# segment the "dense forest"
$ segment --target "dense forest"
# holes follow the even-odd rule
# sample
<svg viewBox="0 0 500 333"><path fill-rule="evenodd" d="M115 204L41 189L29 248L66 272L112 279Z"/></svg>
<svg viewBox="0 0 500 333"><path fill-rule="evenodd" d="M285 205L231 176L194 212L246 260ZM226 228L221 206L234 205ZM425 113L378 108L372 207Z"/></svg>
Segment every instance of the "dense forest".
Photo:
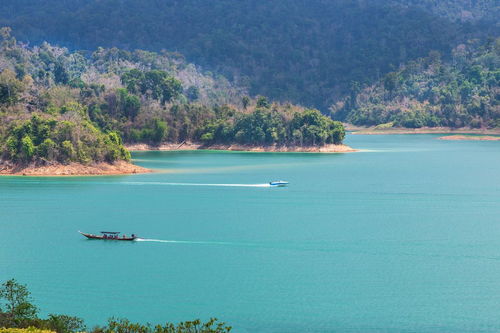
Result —
<svg viewBox="0 0 500 333"><path fill-rule="evenodd" d="M129 50L142 49L157 51L164 49L178 51L186 55L189 60L224 75L239 86L246 87L252 96L260 94L284 102L291 102L318 108L325 112L339 98L350 93L352 86L370 84L409 61L426 56L432 50L438 51L446 58L451 57L451 48L471 38L484 38L490 35L497 36L499 7L496 0L417 0L384 0L380 1L358 0L275 0L271 1L195 0L64 0L3 0L0 6L0 25L11 26L19 39L34 45L46 41L79 49L93 50L99 47L118 47Z"/></svg>
<svg viewBox="0 0 500 333"><path fill-rule="evenodd" d="M129 153L123 148L122 139L127 143L146 143L158 145L164 142L199 142L208 145L218 143L237 143L249 145L285 145L304 146L342 143L345 134L342 124L316 111L288 104L271 103L266 97L250 98L240 89L235 88L223 77L201 72L193 65L188 63L178 54L138 51L130 52L114 48L108 49L99 48L89 56L45 43L31 48L18 42L10 34L10 28L1 28L0 33L0 142L4 159L20 163L43 161L75 162L86 163L129 159Z"/></svg>
<svg viewBox="0 0 500 333"><path fill-rule="evenodd" d="M378 125L385 128L395 126L415 128L426 126L469 127L475 128L488 127L500 127L500 37L483 44L476 40L453 48L451 60L443 61L438 52L431 52L428 57L418 59L410 62L396 71L389 73L377 83L358 91L353 90L350 96L331 107L334 117L358 125Z"/></svg>
<svg viewBox="0 0 500 333"><path fill-rule="evenodd" d="M73 316L54 314L50 314L45 319L38 316L39 309L33 302L31 295L26 285L20 284L15 279L11 279L4 282L0 285L0 333L74 333L81 332L104 333L126 332L129 333L226 333L230 332L232 328L224 323L213 318L205 322L197 320L182 322L177 324L169 323L156 325L133 323L126 319L110 318L105 326L97 326L91 329L88 329L83 319Z"/></svg>
<svg viewBox="0 0 500 333"><path fill-rule="evenodd" d="M397 0L398 4L409 6L414 6L448 19L455 21L470 22L479 21L481 20L493 23L497 21L500 14L500 7L497 1L493 0Z"/></svg>

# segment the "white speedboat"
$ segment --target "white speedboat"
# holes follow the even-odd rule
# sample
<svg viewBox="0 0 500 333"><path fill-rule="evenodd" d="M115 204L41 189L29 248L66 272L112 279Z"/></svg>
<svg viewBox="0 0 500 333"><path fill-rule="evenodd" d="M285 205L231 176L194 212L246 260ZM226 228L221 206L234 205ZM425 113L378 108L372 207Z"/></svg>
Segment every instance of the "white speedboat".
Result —
<svg viewBox="0 0 500 333"><path fill-rule="evenodd" d="M269 183L271 187L272 186L283 187L288 185L289 183L290 182L279 180L281 181L272 181Z"/></svg>

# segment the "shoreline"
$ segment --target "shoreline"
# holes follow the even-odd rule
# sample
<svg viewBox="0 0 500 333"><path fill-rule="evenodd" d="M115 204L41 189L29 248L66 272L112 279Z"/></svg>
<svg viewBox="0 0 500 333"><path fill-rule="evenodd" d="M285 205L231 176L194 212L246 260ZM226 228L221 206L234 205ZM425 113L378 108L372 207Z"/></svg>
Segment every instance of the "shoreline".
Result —
<svg viewBox="0 0 500 333"><path fill-rule="evenodd" d="M376 129L376 126L370 127L365 127L352 125L348 124L344 124L347 131L352 132L351 134L356 135L378 135L401 134L467 134L490 135L500 135L500 128L494 129L484 129L462 128L438 127L426 127L411 129L413 128L390 128Z"/></svg>
<svg viewBox="0 0 500 333"><path fill-rule="evenodd" d="M235 151L246 152L285 152L334 153L358 152L359 151L346 145L335 145L331 144L323 146L307 146L303 147L297 146L255 146L235 144L226 144L228 145L219 144L207 146L189 142L180 144L176 143L167 143L157 146L145 144L138 144L124 145L130 151L182 151L205 150Z"/></svg>
<svg viewBox="0 0 500 333"><path fill-rule="evenodd" d="M438 140L457 141L500 141L500 136L481 136L461 135L452 135L448 136L439 137Z"/></svg>
<svg viewBox="0 0 500 333"><path fill-rule="evenodd" d="M42 166L32 164L25 166L21 166L8 163L0 164L0 176L98 176L125 175L145 173L151 173L153 170L141 167L125 161L119 161L114 163L105 163L103 162L86 165L78 163L61 164L59 163Z"/></svg>

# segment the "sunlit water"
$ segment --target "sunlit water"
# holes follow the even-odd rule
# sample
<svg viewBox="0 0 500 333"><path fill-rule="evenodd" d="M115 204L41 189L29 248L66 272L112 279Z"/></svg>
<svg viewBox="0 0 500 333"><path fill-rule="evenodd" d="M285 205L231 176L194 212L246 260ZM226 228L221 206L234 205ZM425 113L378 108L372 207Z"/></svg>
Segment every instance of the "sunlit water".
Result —
<svg viewBox="0 0 500 333"><path fill-rule="evenodd" d="M109 316L126 317L135 321L154 323L216 317L231 324L236 332L402 332L500 332L500 142L437 141L435 135L395 135L390 136L350 136L347 144L365 151L345 154L202 152L142 152L133 154L137 164L159 170L153 174L107 177L32 178L28 177L0 177L0 280L15 278L28 285L43 314L64 313L83 317L90 326L104 323ZM76 231L95 233L110 229L139 235L142 239L134 242L88 241ZM292 183L286 188L269 187L268 181L284 179Z"/></svg>

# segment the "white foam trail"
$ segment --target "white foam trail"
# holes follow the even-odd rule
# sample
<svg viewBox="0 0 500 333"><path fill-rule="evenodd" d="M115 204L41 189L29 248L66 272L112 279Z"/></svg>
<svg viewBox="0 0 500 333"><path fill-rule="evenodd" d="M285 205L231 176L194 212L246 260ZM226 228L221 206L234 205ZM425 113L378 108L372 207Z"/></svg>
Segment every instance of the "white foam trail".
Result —
<svg viewBox="0 0 500 333"><path fill-rule="evenodd" d="M224 187L270 187L272 186L268 183L260 184L221 184L199 183L179 183L159 182L123 182L120 184L133 185L146 185L169 186L201 186Z"/></svg>
<svg viewBox="0 0 500 333"><path fill-rule="evenodd" d="M152 242L167 243L188 244L192 244L213 245L229 245L238 246L251 245L253 244L247 243L236 243L228 242L206 241L194 241L172 240L168 240L152 239L138 238L134 240L136 241L143 242Z"/></svg>

